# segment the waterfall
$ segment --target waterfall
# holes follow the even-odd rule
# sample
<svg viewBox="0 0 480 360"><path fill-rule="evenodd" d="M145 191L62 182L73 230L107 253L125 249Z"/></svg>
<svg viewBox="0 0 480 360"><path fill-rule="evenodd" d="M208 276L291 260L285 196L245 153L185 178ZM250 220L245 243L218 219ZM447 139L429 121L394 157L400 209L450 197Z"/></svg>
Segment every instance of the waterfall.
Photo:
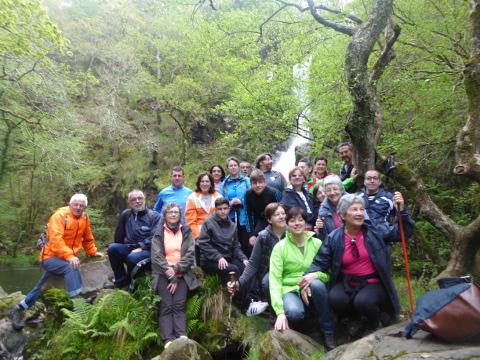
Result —
<svg viewBox="0 0 480 360"><path fill-rule="evenodd" d="M309 112L306 100L306 86L309 75L308 73L311 62L311 58L308 58L306 62L302 64L298 64L293 67L293 73L296 84L294 88L294 92L296 96L300 101L303 106L303 112L299 115L297 125L297 132L289 141L289 145L286 151L279 151L274 156L273 170L280 171L288 181L288 173L295 165L295 148L310 142L303 135L310 138L308 128L304 128L305 122L305 117Z"/></svg>

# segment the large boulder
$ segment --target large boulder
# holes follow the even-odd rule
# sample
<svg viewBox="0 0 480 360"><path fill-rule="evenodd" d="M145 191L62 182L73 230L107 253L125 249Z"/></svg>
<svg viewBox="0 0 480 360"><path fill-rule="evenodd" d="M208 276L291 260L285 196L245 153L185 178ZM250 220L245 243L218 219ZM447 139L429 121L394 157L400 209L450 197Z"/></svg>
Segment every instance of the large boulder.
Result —
<svg viewBox="0 0 480 360"><path fill-rule="evenodd" d="M6 316L9 309L15 307L18 303L22 301L25 296L20 292L14 292L14 293L2 296L0 296L0 318Z"/></svg>
<svg viewBox="0 0 480 360"><path fill-rule="evenodd" d="M103 289L104 284L108 282L114 276L108 259L104 258L92 258L87 260L85 260L81 263L80 270L84 287L82 294L95 292ZM62 276L53 276L48 280L43 289L56 288L64 288L64 281Z"/></svg>
<svg viewBox="0 0 480 360"><path fill-rule="evenodd" d="M362 360L385 359L407 360L422 359L433 359L437 360L444 359L480 359L480 343L459 343L453 344L442 341L425 332L420 331L415 335L413 339L406 339L402 337L395 337L391 334L397 334L404 329L405 323L400 323L380 330L370 335L356 341L352 343L343 345L328 353L322 360Z"/></svg>
<svg viewBox="0 0 480 360"><path fill-rule="evenodd" d="M8 295L0 285L0 297L3 297Z"/></svg>
<svg viewBox="0 0 480 360"><path fill-rule="evenodd" d="M19 332L12 329L10 321L6 319L0 319L0 359L17 359L21 358L21 356L27 342L31 335L30 331L23 331Z"/></svg>
<svg viewBox="0 0 480 360"><path fill-rule="evenodd" d="M266 337L261 341L260 348L260 354L259 358L262 359L290 360L296 356L300 359L306 358L318 354L319 358L323 352L323 347L309 337L296 331L290 329L290 330L281 331L271 330L266 333Z"/></svg>
<svg viewBox="0 0 480 360"><path fill-rule="evenodd" d="M160 355L151 360L211 360L212 358L206 349L194 340L180 338L173 341L168 348L163 351Z"/></svg>

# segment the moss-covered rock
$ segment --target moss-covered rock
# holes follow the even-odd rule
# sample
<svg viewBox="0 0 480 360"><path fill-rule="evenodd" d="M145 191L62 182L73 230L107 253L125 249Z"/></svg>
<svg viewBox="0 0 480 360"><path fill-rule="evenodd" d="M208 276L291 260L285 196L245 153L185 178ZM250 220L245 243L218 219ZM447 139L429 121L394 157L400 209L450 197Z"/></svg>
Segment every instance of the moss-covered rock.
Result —
<svg viewBox="0 0 480 360"><path fill-rule="evenodd" d="M323 347L307 336L293 330L278 331L274 330L269 330L263 337L259 345L258 352L258 360L265 360L270 359L283 360L320 359L323 355Z"/></svg>
<svg viewBox="0 0 480 360"><path fill-rule="evenodd" d="M151 360L211 360L212 358L208 351L205 348L195 341L190 339L177 339L166 349L158 356Z"/></svg>

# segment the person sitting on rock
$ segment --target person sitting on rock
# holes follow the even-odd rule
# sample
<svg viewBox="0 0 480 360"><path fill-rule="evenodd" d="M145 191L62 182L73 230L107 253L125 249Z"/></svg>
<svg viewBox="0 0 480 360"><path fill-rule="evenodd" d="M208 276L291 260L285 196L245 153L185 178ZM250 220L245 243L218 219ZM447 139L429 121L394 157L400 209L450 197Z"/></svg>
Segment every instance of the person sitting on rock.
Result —
<svg viewBox="0 0 480 360"><path fill-rule="evenodd" d="M386 226L374 226L369 221L365 221L365 209L364 200L358 194L345 194L340 200L337 206L338 215L342 218L344 225L332 231L327 237L301 282L303 297L308 298L314 281L326 281L317 274L329 273L330 279L329 301L333 311L350 322L352 316L364 319L367 329L374 330L378 327L381 321L386 323L393 316L399 314L400 306L396 291L391 276L391 262L390 249L386 245L394 241L400 241L400 236L398 224ZM398 203L400 213L402 217L406 236L410 236L413 232L414 222L405 210L403 197L399 194L395 194L393 201Z"/></svg>
<svg viewBox="0 0 480 360"><path fill-rule="evenodd" d="M223 197L215 199L215 213L208 218L203 224L201 230L198 244L200 248L200 260L201 268L207 273L219 274L224 282L228 281L230 272L235 272L236 278L239 278L248 262L248 259L242 251L238 239L236 224L229 219L230 208L229 201Z"/></svg>
<svg viewBox="0 0 480 360"><path fill-rule="evenodd" d="M108 246L108 256L115 279L113 284L109 284L104 287L109 288L122 288L127 287L130 283L130 273L135 266L141 261L150 257L151 243L155 228L158 226L160 219L160 214L146 207L146 202L144 192L134 189L128 195L128 199L129 209L124 210L121 214L115 230L114 242Z"/></svg>
<svg viewBox="0 0 480 360"><path fill-rule="evenodd" d="M177 203L170 203L164 207L161 226L155 232L152 243L151 257L152 261L152 287L161 297L159 313L159 330L166 349L174 339L187 338L185 306L188 290L193 290L199 286L198 281L192 271L195 261L195 245L191 230L188 225L180 224L182 210Z"/></svg>
<svg viewBox="0 0 480 360"><path fill-rule="evenodd" d="M58 209L50 218L47 226L46 233L48 241L41 250L40 255L40 265L46 271L35 286L19 304L8 312L8 317L12 320L12 325L15 330L21 330L24 326L23 315L23 311L33 306L40 295L42 287L52 275L59 275L63 276L69 297L75 297L80 295L83 289L83 285L81 275L79 270L80 264L79 253L82 247L88 256L103 256L103 253L97 251L95 244L95 240L92 232L89 218L84 211L88 203L87 197L83 194L74 194L69 201L69 205Z"/></svg>
<svg viewBox="0 0 480 360"><path fill-rule="evenodd" d="M322 245L322 241L314 237L313 233L306 230L306 216L304 210L298 207L292 207L287 212L287 229L285 237L274 246L270 259L269 286L272 306L277 316L274 328L278 330L287 330L292 324L296 324L306 318L306 308L309 303L309 299L301 299L299 283L304 274L309 268L313 259ZM329 307L327 288L325 284L328 280L328 274L323 272L313 274L317 277L311 281L310 286L311 296L310 300L314 306L319 324L324 336L325 345L328 350L335 347L334 332L334 324Z"/></svg>
<svg viewBox="0 0 480 360"><path fill-rule="evenodd" d="M248 298L256 284L260 284L260 294L264 299L269 299L269 274L270 256L273 248L280 240L283 236L286 228L286 216L285 209L282 204L276 203L271 203L266 206L264 213L269 225L258 234L256 243L253 248L252 254L248 264L238 281L234 282L227 282L228 290L232 295L239 290L242 298ZM250 302L247 312L247 316L257 315L265 310L268 305L268 302Z"/></svg>

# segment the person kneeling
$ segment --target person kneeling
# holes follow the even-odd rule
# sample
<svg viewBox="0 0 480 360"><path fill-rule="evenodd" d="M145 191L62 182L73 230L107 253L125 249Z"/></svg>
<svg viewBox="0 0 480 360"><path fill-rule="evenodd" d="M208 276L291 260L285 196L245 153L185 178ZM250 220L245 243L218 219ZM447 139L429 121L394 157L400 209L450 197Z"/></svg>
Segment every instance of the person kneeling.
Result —
<svg viewBox="0 0 480 360"><path fill-rule="evenodd" d="M346 194L340 200L337 207L339 215L345 224L331 232L328 236L307 272L302 282L304 292L308 291L310 277L319 272L329 272L331 286L329 294L329 301L334 311L342 317L356 315L366 319L367 328L374 331L381 321L381 315L390 313L390 317L397 315L400 309L398 298L391 276L391 260L389 242L400 240L398 224L385 226L372 226L365 218L365 209L364 202L361 196L354 194ZM412 235L414 223L404 208L404 200L400 193L396 193L393 199L399 206L400 213L403 219L406 236Z"/></svg>
<svg viewBox="0 0 480 360"><path fill-rule="evenodd" d="M152 285L161 298L159 316L159 330L166 349L174 339L187 337L185 307L188 290L193 290L199 286L198 281L192 271L195 261L195 246L190 227L180 224L181 216L181 210L179 205L174 202L165 206L163 213L161 226L157 229L153 238L151 250L152 270Z"/></svg>
<svg viewBox="0 0 480 360"><path fill-rule="evenodd" d="M238 240L237 229L236 225L230 220L229 215L230 209L229 202L226 198L222 197L215 200L215 213L206 220L202 226L199 240L201 268L207 273L217 273L225 283L229 280L229 273L234 272L237 279L239 278L248 262L247 258L240 248L240 244Z"/></svg>
<svg viewBox="0 0 480 360"><path fill-rule="evenodd" d="M312 232L305 231L306 223L306 215L302 209L294 207L287 211L287 230L285 238L274 246L270 260L269 284L272 306L277 316L275 324L275 330L284 330L289 329L291 323L295 323L305 319L308 301L303 302L299 292L299 283L322 244L321 240L314 237ZM328 274L319 272L315 274L318 278L310 281L311 299L316 310L320 327L324 335L325 345L328 350L335 348L334 336L334 323L329 309L327 289L324 283L328 281Z"/></svg>
<svg viewBox="0 0 480 360"><path fill-rule="evenodd" d="M269 269L270 257L273 247L278 243L285 233L286 223L286 216L285 209L282 204L276 203L270 203L265 208L265 216L269 225L259 233L257 240L253 248L252 254L248 264L238 281L234 282L231 281L227 283L228 289L231 295L240 290L240 297L243 299L248 298L252 293L258 283L260 286L261 294L265 298L269 298ZM268 302L258 301L253 301L248 305L247 316L252 316L257 315L264 311L268 306Z"/></svg>

